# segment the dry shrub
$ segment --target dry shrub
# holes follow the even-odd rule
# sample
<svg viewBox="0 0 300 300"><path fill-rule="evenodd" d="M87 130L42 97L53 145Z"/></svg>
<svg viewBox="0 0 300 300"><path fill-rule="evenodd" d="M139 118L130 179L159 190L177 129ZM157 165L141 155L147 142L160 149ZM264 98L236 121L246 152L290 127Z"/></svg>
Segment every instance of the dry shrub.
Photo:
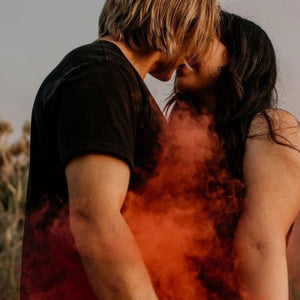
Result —
<svg viewBox="0 0 300 300"><path fill-rule="evenodd" d="M24 209L25 205L27 184L29 160L29 147L30 125L29 121L25 122L21 137L15 142L10 144L8 139L13 130L9 122L0 119L0 300L14 300L18 298L20 277L21 259L23 230L24 220Z"/></svg>

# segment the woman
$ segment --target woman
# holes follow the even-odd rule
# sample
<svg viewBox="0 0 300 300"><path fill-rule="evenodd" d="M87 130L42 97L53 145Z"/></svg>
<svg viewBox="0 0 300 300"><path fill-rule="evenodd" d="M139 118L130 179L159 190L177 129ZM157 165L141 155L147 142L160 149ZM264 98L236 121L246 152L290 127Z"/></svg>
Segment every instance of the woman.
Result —
<svg viewBox="0 0 300 300"><path fill-rule="evenodd" d="M200 58L198 62L191 62L178 68L175 86L176 96L169 101L167 108L176 103L171 115L171 120L181 109L182 103L201 115L212 115L215 131L222 144L225 157L222 163L233 177L243 181L246 194L244 200L242 212L237 225L233 242L233 251L236 257L235 267L240 279L241 288L245 292L244 299L267 300L288 300L288 280L286 254L286 240L291 230L294 221L300 209L300 136L299 123L290 113L276 108L277 94L275 89L276 77L276 59L272 44L266 33L254 23L232 14L222 12L219 39L212 41L210 56Z"/></svg>

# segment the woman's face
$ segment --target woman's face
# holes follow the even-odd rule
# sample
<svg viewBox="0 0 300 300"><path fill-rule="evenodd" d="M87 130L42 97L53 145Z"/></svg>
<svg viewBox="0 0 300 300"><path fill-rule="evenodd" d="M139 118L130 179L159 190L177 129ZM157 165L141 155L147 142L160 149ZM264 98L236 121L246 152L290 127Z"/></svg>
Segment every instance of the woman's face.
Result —
<svg viewBox="0 0 300 300"><path fill-rule="evenodd" d="M212 40L210 48L208 52L204 57L200 58L198 63L194 65L192 69L187 65L182 65L177 68L175 86L176 91L183 95L196 95L200 92L213 89L218 78L220 73L220 68L225 66L229 62L228 53L226 47L217 39Z"/></svg>

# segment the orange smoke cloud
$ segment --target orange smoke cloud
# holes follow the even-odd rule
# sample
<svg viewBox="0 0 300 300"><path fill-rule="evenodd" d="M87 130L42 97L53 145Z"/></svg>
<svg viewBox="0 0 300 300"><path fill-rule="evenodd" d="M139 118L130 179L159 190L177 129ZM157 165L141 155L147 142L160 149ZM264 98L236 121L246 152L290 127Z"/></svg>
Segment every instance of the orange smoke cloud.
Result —
<svg viewBox="0 0 300 300"><path fill-rule="evenodd" d="M166 144L154 176L138 191L129 193L124 205L122 212L136 239L158 296L162 300L239 299L238 279L233 270L233 259L231 254L233 234L242 203L243 187L241 182L230 177L226 170L220 166L224 158L221 145L213 129L212 121L209 116L198 116L184 107L171 121L169 133L165 136ZM27 219L26 233L27 238L24 242L24 275L22 280L23 290L22 300L43 300L50 299L69 300L95 300L79 258L69 226L68 209L64 206L59 209L53 208L52 203L58 202L50 199L41 210L33 213Z"/></svg>
<svg viewBox="0 0 300 300"><path fill-rule="evenodd" d="M241 208L244 188L241 182L232 178L220 164L224 158L220 143L213 129L211 117L196 115L185 106L172 117L165 148L157 169L156 174L143 188L136 193L131 193L128 198L123 213L137 240L159 298L164 300L171 299L239 299L238 279L233 269L233 259L231 253L233 236L236 224Z"/></svg>
<svg viewBox="0 0 300 300"><path fill-rule="evenodd" d="M45 300L49 299L70 300L80 300L84 299L91 300L97 300L91 289L76 249L74 240L70 230L68 212L67 206L53 207L53 203L57 203L57 199L52 199L50 196L45 199L45 205L39 210L32 213L27 217L25 230L26 234L26 238L23 244L23 274L21 282L21 300Z"/></svg>

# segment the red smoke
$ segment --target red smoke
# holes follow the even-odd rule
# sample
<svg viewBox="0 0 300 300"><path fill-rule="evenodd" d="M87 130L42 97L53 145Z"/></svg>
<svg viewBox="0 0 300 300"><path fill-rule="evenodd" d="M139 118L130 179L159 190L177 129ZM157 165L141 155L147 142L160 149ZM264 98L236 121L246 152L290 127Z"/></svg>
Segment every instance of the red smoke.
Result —
<svg viewBox="0 0 300 300"><path fill-rule="evenodd" d="M224 157L219 140L213 130L213 125L210 116L198 116L184 106L172 118L165 148L155 175L138 193L129 195L124 210L124 215L135 236L160 299L239 299L238 279L233 270L233 259L231 255L233 234L242 203L243 187L241 182L230 177L226 170L219 166Z"/></svg>
<svg viewBox="0 0 300 300"><path fill-rule="evenodd" d="M26 239L24 240L23 259L23 275L21 283L21 300L81 300L85 299L90 300L96 300L86 277L77 252L75 246L74 240L71 234L69 226L68 210L65 205L61 209L53 208L53 198L48 197L42 209L33 213L27 217L26 224Z"/></svg>
<svg viewBox="0 0 300 300"><path fill-rule="evenodd" d="M213 130L211 119L207 116L197 116L184 108L172 118L169 133L165 136L166 144L154 177L135 193L129 193L122 212L134 235L139 246L159 299L166 300L239 299L238 278L233 272L232 241L235 226L242 204L243 185L237 180L233 180L220 164L224 158L219 141ZM31 215L27 220L28 237L24 242L24 253L23 300L54 300L81 299L94 300L95 296L91 291L70 232L68 218L68 209L55 210L47 203L42 210Z"/></svg>

